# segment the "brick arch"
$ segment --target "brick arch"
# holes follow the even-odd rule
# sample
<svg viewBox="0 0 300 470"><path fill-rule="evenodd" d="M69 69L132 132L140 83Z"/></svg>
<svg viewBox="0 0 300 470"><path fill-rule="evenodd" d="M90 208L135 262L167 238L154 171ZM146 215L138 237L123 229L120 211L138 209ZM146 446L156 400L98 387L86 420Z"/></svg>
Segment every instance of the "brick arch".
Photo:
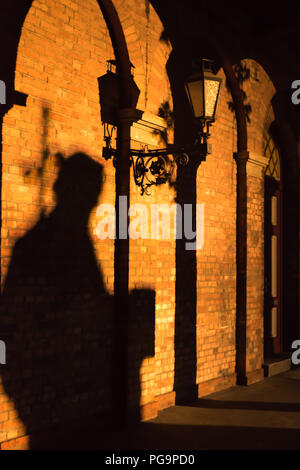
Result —
<svg viewBox="0 0 300 470"><path fill-rule="evenodd" d="M155 10L149 2L149 16L147 21L146 6L146 2L139 2L132 0L118 0L114 2L120 18L125 35L131 61L135 67L135 80L141 91L137 107L145 111L156 114L159 106L163 101L167 100L172 101L168 79L167 75L165 71L166 65L171 48L159 40L163 27L161 22Z"/></svg>
<svg viewBox="0 0 300 470"><path fill-rule="evenodd" d="M299 271L299 250L298 241L299 219L297 206L299 190L299 169L297 144L295 136L292 131L292 116L288 113L285 101L281 96L264 67L258 62L252 59L246 59L252 71L256 71L249 83L246 84L246 91L253 109L251 116L251 122L248 127L250 157L251 151L255 154L264 155L264 134L270 134L279 150L281 173L282 195L282 234L283 238L282 245L283 252L282 259L282 271L283 293L282 305L283 309L283 346L285 351L289 351L292 342L296 336L295 332L299 330L299 302L298 293ZM257 75L259 82L254 81ZM254 188L252 185L252 193Z"/></svg>
<svg viewBox="0 0 300 470"><path fill-rule="evenodd" d="M277 93L274 85L264 68L256 61L250 58L244 58L243 61L245 61L250 70L250 79L244 83L243 88L247 95L247 103L249 102L252 108L252 111L250 115L250 123L248 123L248 138L249 142L248 146L250 152L263 154L263 148L262 137L264 130L268 129L275 118L272 106L272 98Z"/></svg>
<svg viewBox="0 0 300 470"><path fill-rule="evenodd" d="M248 97L247 101L252 105L252 112L250 116L251 121L248 125L249 143L249 151L263 155L264 150L263 141L263 134L270 133L277 145L281 145L282 148L280 153L281 165L287 165L291 172L295 178L298 173L297 140L292 131L292 116L288 115L286 105L283 101L280 93L276 88L274 83L262 64L251 58L243 58L250 67L251 75L250 81L245 82L244 88ZM284 152L284 148L290 150Z"/></svg>
<svg viewBox="0 0 300 470"><path fill-rule="evenodd" d="M113 54L112 47L106 25L96 0L88 0L84 6L73 3L73 10L54 0L47 2L34 0L25 19L18 47L15 74L15 88L28 95L26 108L14 105L4 117L3 124L3 153L4 173L7 164L13 160L16 167L16 172L14 180L3 185L18 185L24 189L24 203L27 195L29 200L35 200L34 204L29 204L27 224L33 224L38 214L33 206L38 202L40 181L35 169L41 165L44 140L43 136L44 126L41 109L49 108L49 119L47 131L47 143L51 156L58 150L67 154L77 150L84 150L97 160L101 159L101 151L103 140L103 132L100 123L100 110L97 77L106 72L106 60ZM55 162L50 159L45 170L45 181L48 181L44 194L44 204L50 209L53 204L51 186L56 171ZM106 165L108 181L114 176L111 162ZM22 130L14 130L22 121ZM104 198L109 197L104 187ZM85 16L90 17L89 24L85 20Z"/></svg>
<svg viewBox="0 0 300 470"><path fill-rule="evenodd" d="M151 51L153 57L149 60L148 81L149 90L147 95L151 97L148 101L149 105L145 107L145 97L146 65L144 32L147 23L144 3L136 2L132 0L126 1L116 1L116 8L121 19L122 25L125 32L131 59L137 64L135 77L138 85L143 91L140 96L139 104L141 109L156 114L161 103L167 100L172 102L169 84L165 68L166 62L170 51L169 47L162 43L159 39L162 29L162 24L158 16L150 3L149 4L150 17ZM32 14L32 9L39 8L42 14L48 6L43 6L43 2L33 1L24 1L24 13L23 22L18 34L19 40L17 49L14 74L14 85L10 83L10 88L15 89L23 86L22 80L20 81L18 76L18 56L24 37L22 33L24 26L29 23L33 33L38 24L39 20L35 13ZM96 29L101 32L103 39L102 45L106 46L106 59L113 56L113 50L110 44L110 40L108 31L101 14L98 16L99 23ZM102 54L99 63L104 66L105 61ZM43 54L36 54L38 60ZM27 65L32 58L28 57ZM50 40L51 32L48 32Z"/></svg>
<svg viewBox="0 0 300 470"><path fill-rule="evenodd" d="M40 204L44 207L46 214L52 210L55 203L52 188L57 172L53 155L59 149L68 156L78 150L84 151L95 160L100 161L100 153L102 145L102 132L100 124L100 110L97 77L106 72L106 55L112 48L104 19L95 0L89 0L82 5L69 2L73 7L64 8L58 1L52 0L46 1L34 0L23 23L15 64L15 88L28 95L26 107L13 105L3 118L2 136L3 144L2 152L3 164L2 195L2 270L4 280L7 271L11 266L11 258L16 240L30 233L30 228L38 226L40 215ZM15 417L19 412L19 418L14 420L9 416L0 440L9 441L12 447L25 445L35 424L24 412L17 397L13 406L8 394L14 397L14 392L9 387L5 369L2 377L4 385L2 400ZM92 248L104 282L108 291L113 288L113 241L107 240L105 244L97 239ZM99 393L102 397L95 406L101 405L109 411L110 390L102 385L99 389ZM113 202L113 192L107 184L101 196L108 202ZM94 212L90 219L90 234L92 239L96 222ZM106 167L108 184L115 174L111 165ZM43 108L48 108L50 112L48 123L43 121L42 114ZM49 148L51 157L42 165L46 143ZM110 251L111 255L105 257L104 250ZM42 177L37 169L43 167ZM105 343L98 337L97 344ZM105 357L102 350L98 357ZM85 22L85 18L90 18L90 22ZM34 346L30 347L34 356ZM20 375L15 380L19 384ZM14 368L8 372L14 374ZM24 306L20 304L21 312ZM105 324L109 327L109 320ZM47 134L47 143L44 135Z"/></svg>
<svg viewBox="0 0 300 470"><path fill-rule="evenodd" d="M67 155L76 150L84 150L96 160L106 165L106 183L103 190L101 202L114 202L114 181L115 172L110 162L106 163L101 159L102 135L100 124L100 110L96 77L106 72L106 59L112 58L113 50L107 27L95 0L88 0L84 3L68 2L73 6L74 14L70 15L70 10L57 8L54 15L50 8L60 0L41 1L35 0L28 5L28 13L22 25L15 70L15 87L28 95L27 106L23 108L15 104L4 117L3 132L3 198L4 244L3 273L6 274L15 241L23 236L39 219L39 192L41 184L37 170L41 166L43 150L43 129L42 107L50 108L50 120L47 134L51 155L57 150L65 151ZM106 288L112 295L114 282L113 240L100 241L94 236L95 218L92 213L90 232L98 261L101 266ZM43 204L49 213L55 203L53 198L52 187L57 171L53 160L44 170L43 193ZM163 287L156 297L158 305L169 302L170 318L173 312L173 290L174 283L169 269L170 255L174 254L174 244L171 243L165 258L166 273L170 278L170 286ZM163 393L167 390L172 395L172 378L164 379L162 372L154 387L147 378L147 388L152 393L143 396L144 406L152 405L153 394ZM152 90L157 88L157 95L153 97L150 112L155 113L168 83L166 78L158 83L153 80ZM26 430L21 422L5 439L20 438L22 440L8 445L24 445ZM143 271L136 275L137 282L149 283L147 258L144 253L138 260L140 269L144 261ZM162 52L153 64L161 71L162 77L165 72L166 53ZM143 45L135 39L132 44L137 47L140 60L141 78L144 71L144 60L141 53ZM156 22L154 49L164 50L164 45L159 43L160 23ZM162 350L163 367L172 373L172 363ZM155 367L155 361L150 365L145 364L142 373L146 374L146 368ZM158 333L160 344L165 341L162 334ZM103 406L108 395L103 389ZM87 24L82 24L85 18L91 18ZM169 193L169 188L165 187L161 189ZM156 247L152 246L153 252L155 257ZM58 33L61 28L66 35ZM61 14L61 22L56 18ZM71 23L67 17L72 16ZM14 206L16 212L11 212ZM158 278L158 274L151 279Z"/></svg>
<svg viewBox="0 0 300 470"><path fill-rule="evenodd" d="M299 331L299 250L299 213L298 209L299 193L299 145L297 145L297 137L293 131L292 121L292 117L286 109L286 103L283 103L279 94L275 94L272 100L272 105L274 112L274 120L269 128L269 132L279 149L280 162L281 166L281 177L283 193L282 197L283 215L282 221L283 237L283 271L282 275L283 285L283 309L285 316L283 344L286 351L290 351L291 344L297 336Z"/></svg>
<svg viewBox="0 0 300 470"><path fill-rule="evenodd" d="M252 113L250 116L251 122L248 126L249 137L252 141L249 147L250 151L263 154L263 141L262 137L264 133L269 132L273 133L275 138L280 132L281 127L283 132L284 127L292 123L292 117L287 115L286 109L282 101L280 93L276 88L272 78L261 63L251 58L243 58L249 66L251 71L251 76L250 81L245 82L245 90L248 96L248 100L252 107ZM297 158L295 158L288 163L293 166L296 172L297 167ZM286 144L291 147L296 146L296 140L292 138L292 142ZM294 155L295 151L290 153Z"/></svg>

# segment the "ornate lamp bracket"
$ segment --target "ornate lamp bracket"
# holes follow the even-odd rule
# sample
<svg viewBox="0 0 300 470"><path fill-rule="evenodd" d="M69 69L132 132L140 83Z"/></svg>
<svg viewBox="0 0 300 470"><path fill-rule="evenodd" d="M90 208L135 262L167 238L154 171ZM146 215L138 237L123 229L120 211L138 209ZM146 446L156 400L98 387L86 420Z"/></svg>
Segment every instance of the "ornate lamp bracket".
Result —
<svg viewBox="0 0 300 470"><path fill-rule="evenodd" d="M167 183L172 177L176 165L186 166L190 159L196 159L201 162L206 160L206 156L211 153L211 146L207 141L209 137L209 127L210 123L206 122L206 130L204 133L204 124L200 123L196 139L194 143L180 146L170 144L166 148L162 149L147 150L146 147L143 149L131 149L130 162L133 169L133 174L136 185L141 188L141 195L145 194L150 196L150 187L154 185L156 186ZM108 125L105 125L104 139L106 144L103 148L103 158L107 160L112 159L115 167L117 158L116 149L111 146L113 127L109 132Z"/></svg>

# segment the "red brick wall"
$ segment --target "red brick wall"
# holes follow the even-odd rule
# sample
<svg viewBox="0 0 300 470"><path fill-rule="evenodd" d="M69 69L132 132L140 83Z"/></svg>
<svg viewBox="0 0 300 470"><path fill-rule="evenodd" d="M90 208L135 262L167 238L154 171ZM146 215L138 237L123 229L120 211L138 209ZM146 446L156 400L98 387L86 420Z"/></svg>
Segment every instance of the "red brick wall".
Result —
<svg viewBox="0 0 300 470"><path fill-rule="evenodd" d="M18 51L15 88L28 95L27 107L15 106L4 117L3 134L3 175L2 274L5 281L15 243L39 223L41 210L47 218L57 203L52 187L59 170L54 154L59 151L67 157L76 152L84 152L104 166L105 181L98 203L115 203L114 170L111 162L105 162L101 157L103 142L103 129L100 123L100 111L97 78L106 72L106 60L114 58L108 31L96 1L78 2L41 1L35 0L24 23ZM37 427L50 426L70 416L109 411L111 407L109 392L110 374L111 299L100 299L102 310L99 319L99 299L92 298L83 302L82 292L65 313L70 322L53 307L49 309L42 303L50 302L51 286L29 286L27 275L31 271L24 269L21 274L12 273L4 288L6 309L4 317L20 337L12 342L19 345L18 356L13 356L10 350L12 336L8 336L7 366L3 374L4 385L1 389L1 442L9 441L3 448L23 445L19 438ZM137 370L140 374L141 390L131 390L131 397L138 393L141 405L152 404L156 396L172 389L172 380L165 380L173 368L169 352L172 348L172 330L165 327L174 320L174 272L169 270L170 260L174 267L174 242L166 241L158 248L158 241L131 242L130 255L130 289L156 289L156 318L158 334L154 345L154 330L148 359L142 357ZM159 41L162 26L152 8L147 12L136 2L116 2L127 40L130 56L135 66L135 79L141 91L138 107L147 112L156 114L161 103L171 98L165 68L169 49ZM48 352L55 350L63 356L69 350L62 345L63 335L75 349L69 374L65 380L68 391L59 384L45 383L37 378L39 368L30 365L43 345ZM107 295L113 294L114 272L114 240L100 240L96 233L97 222L96 207L92 211L89 221L89 234ZM31 326L53 320L65 325L65 331L60 331L53 342L48 338L52 327L38 334L39 345L34 342ZM167 186L147 201L148 205L165 197L172 202L171 194ZM25 346L27 359L22 360L22 365L28 369L23 373L13 360L24 352ZM57 394L62 387L66 414L58 406ZM144 202L133 185L131 202ZM25 296L31 299L30 309L24 311L23 304ZM92 383L93 374L101 374L101 381L96 380L98 391ZM46 145L50 156L43 165L42 160ZM43 108L48 110L48 121L43 123ZM15 381L24 393L17 396ZM24 320L28 329L19 326ZM94 354L102 358L95 363ZM15 399L15 404L9 400L8 394ZM76 374L82 376L80 380L73 378ZM157 367L153 356L156 350ZM40 353L43 360L50 358ZM65 241L73 237L66 234ZM45 409L52 406L52 413ZM162 265L156 263L158 256ZM38 314L43 305L44 311Z"/></svg>
<svg viewBox="0 0 300 470"><path fill-rule="evenodd" d="M236 192L235 164L233 157L235 141L233 132L234 116L228 109L227 103L230 97L224 85L224 74L220 73L223 80L218 106L216 121L211 130L212 155L208 155L206 162L200 165L197 181L198 203L205 203L205 228L203 249L197 252L197 267L198 271L197 284L197 325L198 355L197 380L199 384L220 377L229 376L235 373L235 312L236 254L235 250L236 236L235 228Z"/></svg>
<svg viewBox="0 0 300 470"><path fill-rule="evenodd" d="M235 375L235 329L236 255L235 251L236 171L233 153L236 149L236 124L232 114L228 110L228 101L232 100L223 85L218 106L217 121L213 127L211 140L213 147L213 152L201 166L198 172L198 200L205 202L205 243L203 249L198 254L198 343L198 372L199 394L207 393L205 382L209 381L219 388L219 377ZM264 189L263 168L253 170L256 166L250 160L248 164L247 195L248 199L247 266L247 371L249 383L262 378L263 348L264 256ZM248 147L251 160L263 155L263 131L268 129L274 117L270 103L275 90L273 85L262 68L254 60L247 60L247 64L250 69L250 80L245 82L243 86L252 109L248 126ZM224 381L224 385L228 387L228 382Z"/></svg>
<svg viewBox="0 0 300 470"><path fill-rule="evenodd" d="M2 273L5 281L15 243L39 223L41 209L47 217L56 205L53 185L59 170L54 154L59 151L68 157L75 152L83 152L104 166L105 180L101 194L89 220L89 234L100 276L106 292L99 297L87 291L71 293L74 297L67 308L48 306L54 300L49 283L39 286L29 281L27 268L5 289L7 305L13 306L4 318L10 327L18 326L13 334L16 356L8 354L8 363L3 367L3 383L0 387L0 440L3 448L18 448L30 446L27 435L36 430L34 425L49 426L70 418L75 411L78 417L111 410L109 382L112 372L110 368L111 338L111 308L114 280L114 240L99 240L95 229L99 220L96 214L97 205L105 203L115 204L114 165L102 159L103 128L100 124L100 111L97 78L106 72L106 60L114 58L108 31L96 1L34 0L24 23L18 51L15 89L28 94L27 107L15 106L4 116L3 134ZM231 99L223 83L217 113L217 120L212 129L213 152L199 168L197 176L197 202L204 205L204 246L197 253L197 380L200 395L234 384L235 365L236 207L236 174L233 153L236 143L235 120L226 103ZM129 393L129 406L141 405L141 419L155 416L157 410L174 404L175 258L174 223L170 240L139 239L130 241L130 261L129 286L131 291L138 291L131 327ZM137 108L156 115L161 102L172 102L165 66L170 49L159 40L162 26L151 6L147 9L144 2L119 0L114 2L123 25L131 60L135 66L135 80L141 91ZM263 230L263 192L261 179L249 176L248 189L248 371L260 369L262 360ZM249 82L247 91L253 110L249 127L249 150L262 153L262 131L266 122L273 89L264 72L259 68L260 83ZM57 366L50 353L55 351L66 357L61 367L66 367L70 346L74 347L71 365L62 388L66 394L59 398L60 382L55 383L39 377L43 364L29 368L36 351L50 362L49 371ZM150 196L141 196L131 174L131 203L146 203L150 215L150 204L175 203L176 190L168 185L154 188ZM49 118L45 129L42 116L43 107L49 109ZM10 356L20 376L10 374ZM42 166L46 143L51 155ZM155 317L151 316L152 296L155 291ZM54 325L61 325L55 337L49 337ZM66 245L73 235L66 233L61 238ZM25 350L26 354L18 366L15 361ZM32 333L36 320L41 330ZM24 297L30 306L24 314ZM132 292L131 297L134 302L136 292Z"/></svg>
<svg viewBox="0 0 300 470"><path fill-rule="evenodd" d="M249 162L248 167L248 202L247 263L247 370L249 382L258 380L262 374L264 330L263 316L264 302L264 179L262 171L254 176ZM250 80L245 83L245 90L252 108L250 117L251 121L248 126L248 146L250 157L255 159L257 154L261 156L264 155L263 140L263 133L268 130L275 117L270 103L275 91L274 86L263 69L253 60L246 61L251 71Z"/></svg>

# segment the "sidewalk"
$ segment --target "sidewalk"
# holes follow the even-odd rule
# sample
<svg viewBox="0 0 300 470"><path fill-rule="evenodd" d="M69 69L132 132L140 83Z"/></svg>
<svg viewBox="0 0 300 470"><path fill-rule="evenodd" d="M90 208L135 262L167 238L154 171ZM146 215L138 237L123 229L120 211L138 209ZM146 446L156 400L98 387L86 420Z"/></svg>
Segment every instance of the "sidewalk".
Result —
<svg viewBox="0 0 300 470"><path fill-rule="evenodd" d="M153 450L172 449L267 449L300 449L300 369L295 369L246 387L236 386L225 391L214 393L186 406L175 406L162 411L156 419L140 424L135 428L125 434L115 435L115 439L110 449L149 449Z"/></svg>
<svg viewBox="0 0 300 470"><path fill-rule="evenodd" d="M66 432L58 433L54 443L52 438L42 444L42 448L61 449L104 449L108 451L108 455L119 450L221 450L225 449L236 450L251 449L270 450L291 449L296 450L300 449L300 368L298 368L263 380L263 381L246 387L236 386L226 390L209 395L185 406L174 406L160 412L157 418L125 429L116 429L114 424L108 428L100 419L95 417L94 423L86 427L82 426L79 433L70 427Z"/></svg>

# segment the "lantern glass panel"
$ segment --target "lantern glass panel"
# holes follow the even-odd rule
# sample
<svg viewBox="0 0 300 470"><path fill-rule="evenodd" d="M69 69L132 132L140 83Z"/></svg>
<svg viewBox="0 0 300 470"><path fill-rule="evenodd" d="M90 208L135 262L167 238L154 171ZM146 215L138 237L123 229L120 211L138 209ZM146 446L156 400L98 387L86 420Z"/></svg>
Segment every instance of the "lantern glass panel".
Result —
<svg viewBox="0 0 300 470"><path fill-rule="evenodd" d="M195 80L197 81L192 81L188 83L187 84L187 89L189 98L195 117L198 118L202 117L204 114L203 92L203 80Z"/></svg>
<svg viewBox="0 0 300 470"><path fill-rule="evenodd" d="M205 107L205 119L214 119L215 112L217 101L220 84L220 82L215 80L209 79L205 79L204 81L204 85Z"/></svg>

